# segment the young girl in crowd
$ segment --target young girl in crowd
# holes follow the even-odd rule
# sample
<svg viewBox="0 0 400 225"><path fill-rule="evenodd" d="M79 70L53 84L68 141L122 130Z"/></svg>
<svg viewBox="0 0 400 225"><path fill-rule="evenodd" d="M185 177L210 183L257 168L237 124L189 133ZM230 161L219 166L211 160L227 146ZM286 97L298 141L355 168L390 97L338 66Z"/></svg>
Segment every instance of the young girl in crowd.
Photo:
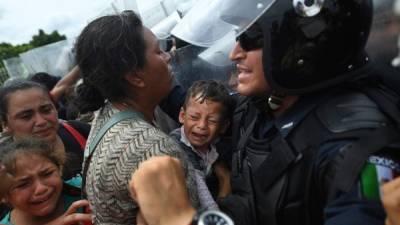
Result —
<svg viewBox="0 0 400 225"><path fill-rule="evenodd" d="M4 193L3 199L13 208L1 219L0 224L11 225L65 225L91 221L91 215L77 212L79 208L88 206L87 200L80 200L80 187L81 181L80 177L72 179L63 183L61 176L65 161L66 155L53 150L51 146L40 140L30 138L26 139L24 138L4 146L0 150L0 165L13 177L12 183Z"/></svg>

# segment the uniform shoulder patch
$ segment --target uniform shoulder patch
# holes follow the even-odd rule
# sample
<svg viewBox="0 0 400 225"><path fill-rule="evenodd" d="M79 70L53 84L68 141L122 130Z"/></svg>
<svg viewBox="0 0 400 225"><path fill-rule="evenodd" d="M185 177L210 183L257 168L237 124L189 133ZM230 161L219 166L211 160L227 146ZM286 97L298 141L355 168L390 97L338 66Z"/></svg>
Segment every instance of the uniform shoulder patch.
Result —
<svg viewBox="0 0 400 225"><path fill-rule="evenodd" d="M400 165L399 161L390 157L383 155L371 155L368 159L361 172L360 181L361 192L364 198L369 199L380 199L380 185L385 182L389 181L400 175Z"/></svg>

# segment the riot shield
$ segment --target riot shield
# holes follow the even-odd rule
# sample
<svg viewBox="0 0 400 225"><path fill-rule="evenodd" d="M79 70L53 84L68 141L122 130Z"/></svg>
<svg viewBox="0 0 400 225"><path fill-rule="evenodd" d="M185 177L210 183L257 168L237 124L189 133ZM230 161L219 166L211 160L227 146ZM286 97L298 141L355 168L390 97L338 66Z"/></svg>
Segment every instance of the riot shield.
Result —
<svg viewBox="0 0 400 225"><path fill-rule="evenodd" d="M68 73L75 63L74 57L72 53L72 41L68 40L61 41L50 44L40 47L32 49L26 52L20 54L20 58L28 71L29 74L33 74L39 72L46 72L53 75L58 76L63 76Z"/></svg>
<svg viewBox="0 0 400 225"><path fill-rule="evenodd" d="M219 80L228 87L230 87L233 91L234 87L233 79L235 68L233 63L225 64L213 64L208 61L198 56L207 49L205 48L191 45L177 49L177 50L171 53L172 57L171 62L173 73L177 82L186 90L195 80L210 79Z"/></svg>
<svg viewBox="0 0 400 225"><path fill-rule="evenodd" d="M206 47L212 46L230 32L234 32L237 37L239 35L256 21L276 0L202 0L196 2L188 12L171 32L175 36L185 41L195 45Z"/></svg>
<svg viewBox="0 0 400 225"><path fill-rule="evenodd" d="M11 77L26 77L29 75L28 71L22 61L20 57L14 57L3 60L5 67L10 78Z"/></svg>

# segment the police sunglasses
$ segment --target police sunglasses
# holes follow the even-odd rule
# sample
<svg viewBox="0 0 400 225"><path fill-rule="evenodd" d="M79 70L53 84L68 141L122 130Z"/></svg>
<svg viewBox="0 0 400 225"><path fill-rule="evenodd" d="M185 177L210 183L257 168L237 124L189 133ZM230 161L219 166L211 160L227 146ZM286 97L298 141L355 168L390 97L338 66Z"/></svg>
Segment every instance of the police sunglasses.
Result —
<svg viewBox="0 0 400 225"><path fill-rule="evenodd" d="M257 29L252 29L250 28L244 32L239 36L236 39L237 43L238 41L242 49L246 51L250 51L260 49L263 47L263 36L261 30Z"/></svg>

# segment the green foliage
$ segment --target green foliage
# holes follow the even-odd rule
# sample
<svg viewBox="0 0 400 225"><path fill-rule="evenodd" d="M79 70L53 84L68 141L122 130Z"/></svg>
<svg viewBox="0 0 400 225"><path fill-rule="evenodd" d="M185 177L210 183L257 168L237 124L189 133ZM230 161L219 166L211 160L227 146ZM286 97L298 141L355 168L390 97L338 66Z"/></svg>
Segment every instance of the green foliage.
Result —
<svg viewBox="0 0 400 225"><path fill-rule="evenodd" d="M1 62L4 58L5 59L18 56L21 53L29 50L33 48L33 46L29 44L25 44L19 45L14 46L8 43L0 43L0 56Z"/></svg>
<svg viewBox="0 0 400 225"><path fill-rule="evenodd" d="M3 62L4 59L6 59L18 56L19 54L27 51L31 49L66 39L66 35L61 35L57 32L59 31L54 31L50 34L45 33L42 29L39 29L38 33L37 35L33 35L31 41L28 43L17 45L13 45L9 43L0 43L0 68L4 67Z"/></svg>
<svg viewBox="0 0 400 225"><path fill-rule="evenodd" d="M28 43L35 47L39 47L42 46L59 41L67 39L65 35L61 35L57 32L59 31L54 31L50 34L46 34L42 29L39 29L39 33L38 34L33 36L31 41Z"/></svg>

